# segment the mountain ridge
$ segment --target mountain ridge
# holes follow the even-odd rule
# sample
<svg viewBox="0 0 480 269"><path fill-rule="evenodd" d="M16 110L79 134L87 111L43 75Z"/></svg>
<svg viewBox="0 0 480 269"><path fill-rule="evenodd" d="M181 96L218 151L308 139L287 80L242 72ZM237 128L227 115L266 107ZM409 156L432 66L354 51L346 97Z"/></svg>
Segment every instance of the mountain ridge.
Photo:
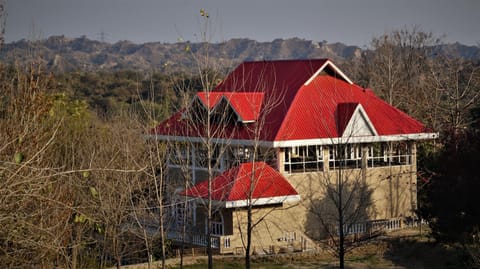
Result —
<svg viewBox="0 0 480 269"><path fill-rule="evenodd" d="M2 48L0 59L7 63L25 63L35 60L46 66L49 71L58 72L78 71L79 70L92 72L99 71L115 71L129 69L145 71L179 71L192 70L195 64L191 53L204 49L204 43L179 42L175 43L150 42L138 44L127 40L110 43L89 39L85 36L73 38L62 36L52 36L43 40L33 41L21 40L5 44ZM335 61L349 60L360 57L367 49L349 45L338 42L334 43L320 42L298 38L278 39L268 42L261 42L246 38L235 38L222 42L209 44L209 55L212 60L224 66L234 66L243 61L282 59L329 58ZM480 46L469 46L458 43L451 44L439 44L436 49L451 56L477 60L480 59Z"/></svg>

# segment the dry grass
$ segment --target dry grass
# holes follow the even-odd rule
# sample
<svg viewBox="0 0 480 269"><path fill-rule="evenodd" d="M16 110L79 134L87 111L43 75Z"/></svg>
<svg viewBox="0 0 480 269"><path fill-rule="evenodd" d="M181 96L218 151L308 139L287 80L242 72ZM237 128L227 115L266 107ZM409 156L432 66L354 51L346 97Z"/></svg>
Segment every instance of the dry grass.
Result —
<svg viewBox="0 0 480 269"><path fill-rule="evenodd" d="M470 264L468 257L462 249L458 246L450 246L437 243L432 239L427 236L428 232L424 230L420 235L418 228L411 228L394 232L378 238L354 250L347 255L346 260L346 268L353 269L411 269L434 268L468 268ZM299 253L269 256L254 256L252 262L252 268L259 269L284 269L297 268L301 269L324 268L328 269L337 267L337 262L335 258L324 252L318 253ZM223 269L232 269L243 268L243 257L221 256L215 257L214 268ZM189 269L206 268L206 257L188 257L186 261L184 268ZM168 261L169 268L176 268L175 266L179 261L172 259ZM134 267L126 267L124 268L147 269L146 265L137 265ZM153 268L159 268L154 265Z"/></svg>

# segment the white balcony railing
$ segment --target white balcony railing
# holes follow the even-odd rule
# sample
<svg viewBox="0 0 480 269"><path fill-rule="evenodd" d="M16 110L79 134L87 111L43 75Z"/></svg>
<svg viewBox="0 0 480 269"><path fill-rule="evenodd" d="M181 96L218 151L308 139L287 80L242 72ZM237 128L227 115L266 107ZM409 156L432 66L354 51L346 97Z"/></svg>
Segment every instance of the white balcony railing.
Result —
<svg viewBox="0 0 480 269"><path fill-rule="evenodd" d="M180 242L183 240L184 243L196 245L196 246L207 247L207 235L203 234L192 234L186 233L183 237L181 232L177 231L169 231L167 235L168 239ZM223 248L230 248L230 236L224 236L212 235L210 238L212 248L216 249Z"/></svg>
<svg viewBox="0 0 480 269"><path fill-rule="evenodd" d="M349 225L344 225L344 235L360 234L378 231L388 231L400 229L402 228L402 219L386 219L384 220L376 220L364 222L356 223ZM337 231L338 234L338 228Z"/></svg>

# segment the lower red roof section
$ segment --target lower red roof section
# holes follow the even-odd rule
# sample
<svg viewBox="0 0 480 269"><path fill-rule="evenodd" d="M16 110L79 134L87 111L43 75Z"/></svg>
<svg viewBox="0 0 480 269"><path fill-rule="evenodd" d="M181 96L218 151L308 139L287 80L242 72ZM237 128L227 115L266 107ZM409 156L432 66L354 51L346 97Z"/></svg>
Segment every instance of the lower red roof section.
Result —
<svg viewBox="0 0 480 269"><path fill-rule="evenodd" d="M243 163L238 166L226 171L211 181L212 191L212 200L225 202L251 200L255 199L281 197L299 195L293 187L280 173L268 165L264 162L250 162L248 163ZM186 190L180 194L192 197L208 199L208 180L205 180Z"/></svg>

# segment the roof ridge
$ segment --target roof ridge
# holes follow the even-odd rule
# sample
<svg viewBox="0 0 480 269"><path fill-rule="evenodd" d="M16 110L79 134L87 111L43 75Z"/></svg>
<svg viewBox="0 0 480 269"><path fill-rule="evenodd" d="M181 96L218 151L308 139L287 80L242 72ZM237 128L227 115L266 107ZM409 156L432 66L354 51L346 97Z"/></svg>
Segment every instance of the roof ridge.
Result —
<svg viewBox="0 0 480 269"><path fill-rule="evenodd" d="M329 58L317 58L311 59L307 58L303 58L301 59L278 59L258 60L246 61L242 62L242 64L261 63L265 63L284 62L306 62L327 61L331 61L331 59Z"/></svg>

